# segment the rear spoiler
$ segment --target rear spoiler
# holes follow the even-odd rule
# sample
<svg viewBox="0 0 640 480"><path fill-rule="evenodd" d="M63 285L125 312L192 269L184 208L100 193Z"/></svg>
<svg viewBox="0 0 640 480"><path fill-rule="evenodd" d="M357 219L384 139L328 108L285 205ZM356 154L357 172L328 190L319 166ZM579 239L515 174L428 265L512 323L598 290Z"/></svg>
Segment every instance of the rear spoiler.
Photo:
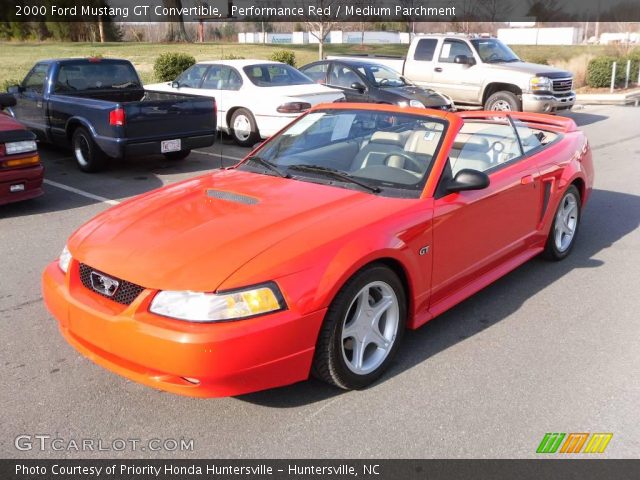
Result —
<svg viewBox="0 0 640 480"><path fill-rule="evenodd" d="M511 116L512 118L517 119L532 125L537 125L541 127L551 127L559 130L563 133L573 132L577 130L577 126L573 119L545 114L522 112L499 112L477 111L456 112L462 119L471 118L490 118Z"/></svg>

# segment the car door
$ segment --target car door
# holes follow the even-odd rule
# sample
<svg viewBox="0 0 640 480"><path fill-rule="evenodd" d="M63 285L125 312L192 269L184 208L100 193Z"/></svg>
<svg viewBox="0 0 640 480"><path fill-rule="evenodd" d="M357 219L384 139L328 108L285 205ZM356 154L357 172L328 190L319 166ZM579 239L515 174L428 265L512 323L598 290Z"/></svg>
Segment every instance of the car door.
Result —
<svg viewBox="0 0 640 480"><path fill-rule="evenodd" d="M446 308L455 296L484 275L503 267L508 268L509 262L529 253L535 237L538 222L540 197L539 176L534 160L524 154L514 127L507 116L500 119L467 119L457 136L441 179L434 203L433 268L431 305L434 315ZM490 184L485 189L452 193L446 193L445 183L463 169L481 170L489 176Z"/></svg>
<svg viewBox="0 0 640 480"><path fill-rule="evenodd" d="M45 83L48 78L49 64L43 63L39 63L34 66L24 79L19 92L17 104L13 109L17 118L35 132L39 139L45 139L47 129L46 122L47 108L44 96Z"/></svg>
<svg viewBox="0 0 640 480"><path fill-rule="evenodd" d="M432 82L433 88L452 97L455 102L466 103L472 103L477 101L478 93L481 81L479 77L479 68L477 65L478 60L475 56L471 47L465 40L452 38L446 38L441 44L434 61ZM476 64L463 64L455 63L455 58L460 55L465 55L468 59L472 59Z"/></svg>
<svg viewBox="0 0 640 480"><path fill-rule="evenodd" d="M432 88L434 72L433 68L434 56L438 42L438 38L424 38L417 41L415 48L411 54L411 58L408 57L405 62L403 75L417 85Z"/></svg>
<svg viewBox="0 0 640 480"><path fill-rule="evenodd" d="M218 111L218 124L220 128L228 128L226 120L229 109L240 104L241 90L243 83L242 78L236 69L231 66L212 64L207 72L201 85L202 92L208 96L215 97Z"/></svg>
<svg viewBox="0 0 640 480"><path fill-rule="evenodd" d="M370 101L365 87L364 91L352 88L353 83L359 83L366 87L366 81L352 68L346 65L340 63L334 62L329 69L327 86L341 90L344 94L347 102L365 103Z"/></svg>

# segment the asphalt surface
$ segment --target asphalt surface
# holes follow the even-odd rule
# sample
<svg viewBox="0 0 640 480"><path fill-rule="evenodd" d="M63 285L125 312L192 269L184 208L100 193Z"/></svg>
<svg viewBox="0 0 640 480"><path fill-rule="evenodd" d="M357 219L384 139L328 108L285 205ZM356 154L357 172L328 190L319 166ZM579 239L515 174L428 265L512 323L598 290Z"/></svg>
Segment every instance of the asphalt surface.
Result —
<svg viewBox="0 0 640 480"><path fill-rule="evenodd" d="M637 457L640 450L640 313L640 107L587 107L570 114L585 131L593 148L597 176L595 190L584 214L577 245L569 258L557 264L535 259L417 331L408 333L396 360L383 380L365 391L344 393L313 380L287 387L234 398L198 400L155 391L122 378L91 363L66 344L42 302L39 276L47 263L57 257L68 236L83 223L110 206L102 200L119 200L235 162L248 151L224 141L177 164L157 158L115 163L108 172L87 176L76 169L68 151L42 148L48 183L43 198L0 208L0 457L245 457L249 458L330 457L454 457L499 458L532 457L545 432L610 432L614 435L603 457ZM119 448L114 439L140 440L143 450L76 452L72 443L84 439L102 440L102 447ZM157 453L143 447L148 439L193 439L193 450ZM39 448L38 433L61 438L60 451ZM18 435L31 435L32 449L21 451L13 445ZM90 197L63 189L60 185L82 190Z"/></svg>

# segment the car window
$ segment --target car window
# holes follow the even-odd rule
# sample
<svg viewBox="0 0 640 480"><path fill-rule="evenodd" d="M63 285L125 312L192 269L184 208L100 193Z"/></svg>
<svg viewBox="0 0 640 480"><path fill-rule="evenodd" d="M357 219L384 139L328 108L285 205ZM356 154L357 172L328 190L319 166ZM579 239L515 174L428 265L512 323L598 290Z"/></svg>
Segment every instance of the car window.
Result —
<svg viewBox="0 0 640 480"><path fill-rule="evenodd" d="M180 87L193 88L199 88L202 80L205 73L208 69L210 65L202 64L196 64L191 67L182 73L176 80L179 84Z"/></svg>
<svg viewBox="0 0 640 480"><path fill-rule="evenodd" d="M468 57L473 57L473 54L469 46L465 42L458 40L447 39L443 43L440 54L439 61L443 63L453 63L456 56L460 55L464 55Z"/></svg>
<svg viewBox="0 0 640 480"><path fill-rule="evenodd" d="M453 175L464 169L478 170L483 172L523 157L515 130L506 117L491 119L472 120L467 119L456 137L449 159L451 170Z"/></svg>
<svg viewBox="0 0 640 480"><path fill-rule="evenodd" d="M535 131L527 126L526 124L519 120L513 119L520 139L523 151L525 154L542 146L543 145L542 141L546 139L544 134L540 131Z"/></svg>
<svg viewBox="0 0 640 480"><path fill-rule="evenodd" d="M243 68L243 70L251 82L255 85L261 87L269 87L308 84L313 84L312 80L301 72L288 65L275 63L273 64L262 64L247 66Z"/></svg>
<svg viewBox="0 0 640 480"><path fill-rule="evenodd" d="M212 65L209 69L200 88L206 89L225 90L237 90L242 86L242 81L239 74L231 67L223 65Z"/></svg>
<svg viewBox="0 0 640 480"><path fill-rule="evenodd" d="M370 83L382 88L386 88L401 87L407 85L407 83L399 73L388 67L376 64L367 64L358 67L357 71L362 75L368 79Z"/></svg>
<svg viewBox="0 0 640 480"><path fill-rule="evenodd" d="M418 41L414 54L414 60L427 61L432 61L436 47L437 43L437 39L422 39Z"/></svg>
<svg viewBox="0 0 640 480"><path fill-rule="evenodd" d="M438 117L391 112L343 109L313 111L301 117L279 134L266 141L255 154L298 179L317 182L323 180L333 184L340 184L340 180L331 175L325 176L302 172L295 166L312 165L344 173L367 184L382 189L382 194L415 198L419 196L430 172L433 160L437 155L446 130L446 122ZM250 161L241 168L252 168Z"/></svg>
<svg viewBox="0 0 640 480"><path fill-rule="evenodd" d="M326 73L328 69L328 63L321 63L313 65L300 69L303 73L317 83L324 83L326 80Z"/></svg>
<svg viewBox="0 0 640 480"><path fill-rule="evenodd" d="M489 63L516 62L520 61L519 57L507 46L499 40L495 39L473 39L471 42L475 49L477 51L483 62Z"/></svg>
<svg viewBox="0 0 640 480"><path fill-rule="evenodd" d="M357 82L362 84L362 80L356 72L352 68L342 65L334 65L331 72L329 83L331 85L350 89L352 84Z"/></svg>
<svg viewBox="0 0 640 480"><path fill-rule="evenodd" d="M38 93L44 93L44 84L47 76L48 68L48 64L37 64L31 71L24 80L22 85L25 89L27 91Z"/></svg>

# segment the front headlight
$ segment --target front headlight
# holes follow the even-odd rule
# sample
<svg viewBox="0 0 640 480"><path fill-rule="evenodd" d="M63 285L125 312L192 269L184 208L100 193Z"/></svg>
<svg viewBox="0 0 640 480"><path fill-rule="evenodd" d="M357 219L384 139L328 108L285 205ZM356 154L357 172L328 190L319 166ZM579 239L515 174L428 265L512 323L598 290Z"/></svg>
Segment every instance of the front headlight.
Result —
<svg viewBox="0 0 640 480"><path fill-rule="evenodd" d="M72 259L72 257L69 251L67 246L65 245L59 257L58 262L59 268L65 273L67 273L69 265Z"/></svg>
<svg viewBox="0 0 640 480"><path fill-rule="evenodd" d="M410 100L409 104L411 107L420 108L426 108L424 104L417 100L414 99Z"/></svg>
<svg viewBox="0 0 640 480"><path fill-rule="evenodd" d="M537 76L530 79L530 88L532 92L541 91L551 91L551 80L547 77Z"/></svg>
<svg viewBox="0 0 640 480"><path fill-rule="evenodd" d="M285 308L285 304L281 293L275 284L270 283L263 285L237 291L218 293L209 293L189 291L160 291L154 298L150 306L150 311L156 314L177 319L195 322L211 322L242 319L277 311Z"/></svg>
<svg viewBox="0 0 640 480"><path fill-rule="evenodd" d="M29 152L36 151L37 147L36 142L32 140L24 141L11 142L5 143L5 151L6 155L10 155Z"/></svg>

